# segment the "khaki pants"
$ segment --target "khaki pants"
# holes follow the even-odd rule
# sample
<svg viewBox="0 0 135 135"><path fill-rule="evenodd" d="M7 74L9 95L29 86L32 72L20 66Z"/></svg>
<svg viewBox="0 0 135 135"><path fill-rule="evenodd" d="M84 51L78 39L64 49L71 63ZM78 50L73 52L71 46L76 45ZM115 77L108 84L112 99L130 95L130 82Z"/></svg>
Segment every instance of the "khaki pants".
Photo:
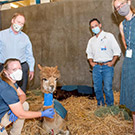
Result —
<svg viewBox="0 0 135 135"><path fill-rule="evenodd" d="M13 121L13 125L12 128L10 132L10 135L21 135L22 127L23 129L24 121L26 119L17 119L14 123ZM7 125L11 124L11 121L9 121L9 116L7 112L2 119L1 122L1 123L4 127L9 126ZM25 111L29 110L29 104L26 102L24 102L23 105L24 110L27 110ZM8 135L5 129L3 132L0 132L0 135Z"/></svg>

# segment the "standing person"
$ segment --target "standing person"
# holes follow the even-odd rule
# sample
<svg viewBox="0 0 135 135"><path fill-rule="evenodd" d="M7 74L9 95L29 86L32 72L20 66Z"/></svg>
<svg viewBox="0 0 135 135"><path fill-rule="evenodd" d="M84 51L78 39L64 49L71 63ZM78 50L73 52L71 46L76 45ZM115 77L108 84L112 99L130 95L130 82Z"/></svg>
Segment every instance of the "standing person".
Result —
<svg viewBox="0 0 135 135"><path fill-rule="evenodd" d="M125 56L122 67L121 82L120 100L120 104L124 105L128 108L134 113L132 113L133 119L133 130L135 134L135 10L134 10L130 7L131 3L131 1L127 0L113 0L112 4L114 9L120 14L120 15L125 17L125 19L120 23L119 28L121 35L122 40L126 51Z"/></svg>
<svg viewBox="0 0 135 135"><path fill-rule="evenodd" d="M104 106L106 102L107 106L110 106L114 104L114 99L112 87L113 76L114 74L114 70L113 66L120 55L121 51L117 42L112 34L107 32L104 32L101 27L102 26L100 22L97 18L93 18L95 19L90 20L89 24L92 31L95 35L89 40L86 51L87 55L87 57L91 66L93 67L93 74L94 90L96 95L97 103L98 106L102 105L103 106ZM104 102L102 83L104 83L104 91L106 99Z"/></svg>
<svg viewBox="0 0 135 135"><path fill-rule="evenodd" d="M11 23L11 27L7 29L0 31L0 70L1 72L3 68L3 64L7 59L11 58L15 58L20 59L23 72L23 78L21 81L17 82L18 84L25 93L28 81L28 68L29 70L29 76L30 80L32 80L34 76L34 67L35 61L33 55L32 49L32 45L30 41L28 36L23 32L20 30L22 30L25 23L25 19L24 15L23 15L19 13L15 13L12 18Z"/></svg>
<svg viewBox="0 0 135 135"><path fill-rule="evenodd" d="M5 128L7 126L12 122L13 122L13 126L10 132L10 135L21 135L21 131L23 127L24 121L26 119L28 119L40 117L46 117L53 118L54 113L54 109L52 108L46 110L41 112L28 111L29 107L29 104L24 100L26 100L26 96L25 94L17 84L16 81L17 81L21 80L22 76L22 70L21 65L19 60L15 59L9 59L4 63L2 73L1 71L0 86L0 135L7 135Z"/></svg>

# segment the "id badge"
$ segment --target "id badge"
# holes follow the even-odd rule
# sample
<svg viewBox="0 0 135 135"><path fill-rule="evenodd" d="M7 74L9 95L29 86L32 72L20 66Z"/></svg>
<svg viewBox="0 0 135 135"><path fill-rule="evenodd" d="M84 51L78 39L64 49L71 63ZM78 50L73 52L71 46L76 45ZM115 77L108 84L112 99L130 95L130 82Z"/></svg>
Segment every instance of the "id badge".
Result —
<svg viewBox="0 0 135 135"><path fill-rule="evenodd" d="M127 51L126 49L126 57L131 58L132 58L132 49L128 49Z"/></svg>

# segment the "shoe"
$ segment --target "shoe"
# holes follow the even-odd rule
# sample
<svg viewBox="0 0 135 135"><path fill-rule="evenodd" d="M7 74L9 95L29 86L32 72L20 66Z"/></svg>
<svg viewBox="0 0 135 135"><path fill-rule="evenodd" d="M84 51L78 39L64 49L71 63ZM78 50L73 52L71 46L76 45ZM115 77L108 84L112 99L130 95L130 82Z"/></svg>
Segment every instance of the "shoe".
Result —
<svg viewBox="0 0 135 135"><path fill-rule="evenodd" d="M97 107L98 108L106 106L105 105L104 103L99 104L98 102Z"/></svg>

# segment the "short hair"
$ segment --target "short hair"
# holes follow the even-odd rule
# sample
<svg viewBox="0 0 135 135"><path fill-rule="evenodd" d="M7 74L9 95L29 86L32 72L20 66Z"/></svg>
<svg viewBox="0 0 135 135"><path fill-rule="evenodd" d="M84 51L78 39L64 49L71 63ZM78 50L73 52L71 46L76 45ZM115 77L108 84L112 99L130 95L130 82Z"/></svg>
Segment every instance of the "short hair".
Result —
<svg viewBox="0 0 135 135"><path fill-rule="evenodd" d="M12 19L16 19L18 15L19 16L23 16L25 19L25 16L21 13L14 13L12 17Z"/></svg>
<svg viewBox="0 0 135 135"><path fill-rule="evenodd" d="M89 26L93 21L97 21L100 25L101 24L99 20L96 18L91 19L89 22Z"/></svg>

